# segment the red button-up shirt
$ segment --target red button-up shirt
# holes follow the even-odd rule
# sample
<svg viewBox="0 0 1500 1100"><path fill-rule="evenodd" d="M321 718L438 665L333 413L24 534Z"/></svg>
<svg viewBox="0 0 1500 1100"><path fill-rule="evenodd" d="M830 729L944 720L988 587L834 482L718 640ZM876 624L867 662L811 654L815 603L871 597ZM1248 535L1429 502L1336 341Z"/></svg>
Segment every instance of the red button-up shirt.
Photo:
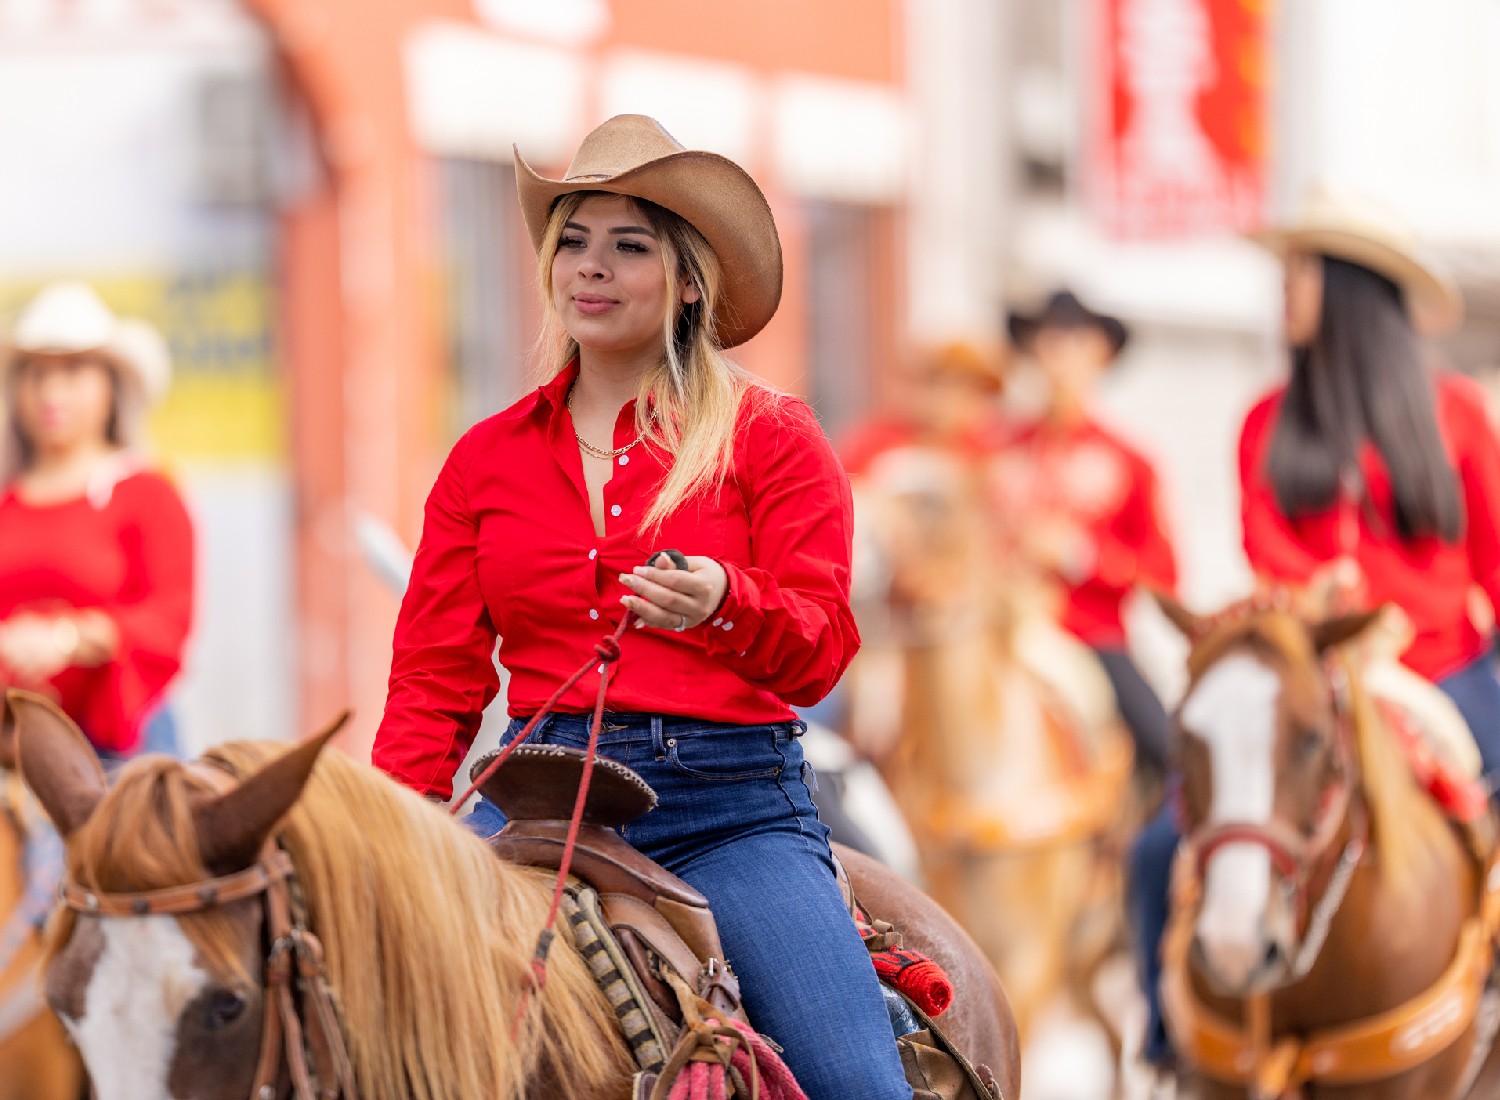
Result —
<svg viewBox="0 0 1500 1100"><path fill-rule="evenodd" d="M726 597L707 622L681 633L651 629L628 631L606 704L611 711L661 713L739 724L777 723L793 716L788 704L810 705L827 695L860 644L848 602L853 514L847 480L811 410L799 400L754 389L742 403L731 477L721 489L686 502L648 539L637 530L669 465L644 444L615 459L614 474L604 487L605 534L596 536L589 509L582 463L565 400L576 365L515 405L475 426L453 448L426 503L424 530L395 632L388 702L372 755L376 765L420 792L444 796L499 682L492 654L509 671L508 706L513 717L533 714L620 621L625 588L617 579L662 547L714 558L729 576ZM591 673L561 699L559 710L591 712L599 680ZM612 447L623 447L635 437L633 402L619 412Z"/></svg>
<svg viewBox="0 0 1500 1100"><path fill-rule="evenodd" d="M1284 394L1281 388L1259 402L1246 417L1239 448L1244 548L1253 570L1270 580L1304 585L1318 569L1348 552L1361 568L1372 604L1391 602L1405 610L1417 634L1403 660L1414 670L1434 680L1449 675L1480 656L1487 646L1468 615L1468 593L1476 585L1500 608L1500 452L1482 391L1472 380L1447 372L1436 377L1435 400L1440 436L1459 481L1465 516L1464 535L1453 545L1431 536L1404 543L1397 535L1389 474L1375 447L1367 445L1360 459L1375 520L1361 506L1332 507L1313 515L1288 519L1277 503L1266 465Z"/></svg>
<svg viewBox="0 0 1500 1100"><path fill-rule="evenodd" d="M1086 644L1098 648L1121 648L1127 643L1122 613L1123 600L1140 584L1171 592L1177 584L1176 560L1161 506L1159 484L1151 463L1128 444L1094 420L1086 419L1066 428L1040 422L1020 429L993 461L991 481L1002 518L1016 524L1055 518L1075 526L1090 552L1084 574L1070 579L1060 623Z"/></svg>

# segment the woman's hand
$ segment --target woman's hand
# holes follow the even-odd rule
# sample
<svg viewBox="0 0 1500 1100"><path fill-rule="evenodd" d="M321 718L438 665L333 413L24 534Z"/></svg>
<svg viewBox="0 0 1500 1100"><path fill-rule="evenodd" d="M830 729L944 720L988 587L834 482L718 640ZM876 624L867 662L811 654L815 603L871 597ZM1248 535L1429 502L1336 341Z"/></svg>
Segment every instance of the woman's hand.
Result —
<svg viewBox="0 0 1500 1100"><path fill-rule="evenodd" d="M0 666L4 666L19 683L35 685L45 682L70 665L78 644L78 632L76 627L69 631L65 620L22 613L0 624Z"/></svg>
<svg viewBox="0 0 1500 1100"><path fill-rule="evenodd" d="M728 578L722 566L711 558L696 556L687 557L687 570L679 569L666 553L658 554L651 565L636 567L632 574L620 574L620 581L633 593L621 597L621 603L638 616L639 624L678 632L699 625L715 613L727 593Z"/></svg>

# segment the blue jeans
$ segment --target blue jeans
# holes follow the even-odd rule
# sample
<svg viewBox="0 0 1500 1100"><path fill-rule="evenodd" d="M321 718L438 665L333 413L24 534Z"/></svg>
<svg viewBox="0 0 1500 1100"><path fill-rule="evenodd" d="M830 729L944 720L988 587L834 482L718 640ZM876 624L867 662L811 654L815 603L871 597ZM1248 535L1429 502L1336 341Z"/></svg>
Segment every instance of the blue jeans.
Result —
<svg viewBox="0 0 1500 1100"><path fill-rule="evenodd" d="M1139 833L1130 856L1127 903L1135 943L1138 971L1149 1006L1148 1030L1142 1055L1149 1061L1160 1062L1172 1055L1160 1007L1159 984L1161 974L1160 947L1168 919L1171 866L1181 836L1173 810L1175 782L1160 812ZM1496 673L1493 654L1487 650L1482 656L1436 684L1458 707L1473 734L1481 756L1485 779L1491 784L1492 796L1500 768L1500 680Z"/></svg>
<svg viewBox="0 0 1500 1100"><path fill-rule="evenodd" d="M798 723L741 727L659 715L607 714L600 752L632 768L654 788L660 800L655 810L621 830L626 841L706 895L713 907L725 954L740 979L746 1009L755 1026L782 1045L786 1062L811 1100L910 1100L912 1092L903 1072L874 967L847 911L835 879L827 831L818 819L806 780ZM586 747L590 716L554 715L531 738L532 743ZM482 835L492 835L505 820L497 808L483 800L464 823ZM525 724L516 719L502 738L508 744Z"/></svg>

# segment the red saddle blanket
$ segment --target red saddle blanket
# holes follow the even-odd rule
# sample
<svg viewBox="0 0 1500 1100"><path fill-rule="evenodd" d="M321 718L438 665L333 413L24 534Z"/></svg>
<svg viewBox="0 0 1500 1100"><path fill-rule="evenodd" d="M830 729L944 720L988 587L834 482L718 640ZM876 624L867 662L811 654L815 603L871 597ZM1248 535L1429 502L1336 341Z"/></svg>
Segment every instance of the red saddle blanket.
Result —
<svg viewBox="0 0 1500 1100"><path fill-rule="evenodd" d="M1488 792L1480 781L1459 771L1433 752L1423 732L1405 709L1386 700L1377 699L1376 703L1403 752L1415 778L1450 819L1462 825L1472 825L1481 819L1489 808Z"/></svg>

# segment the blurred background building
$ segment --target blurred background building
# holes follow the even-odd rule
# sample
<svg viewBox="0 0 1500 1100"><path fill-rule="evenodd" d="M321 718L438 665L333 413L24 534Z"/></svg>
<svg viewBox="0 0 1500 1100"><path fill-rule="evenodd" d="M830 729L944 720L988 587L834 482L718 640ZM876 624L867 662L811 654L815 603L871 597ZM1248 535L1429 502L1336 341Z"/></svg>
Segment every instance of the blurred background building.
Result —
<svg viewBox="0 0 1500 1100"><path fill-rule="evenodd" d="M113 305L160 322L177 356L177 387L155 423L157 442L194 501L203 541L201 620L178 704L190 745L235 736L292 736L354 705L353 748L369 742L382 704L396 600L357 552L355 522L372 516L414 545L425 491L456 434L525 391L536 276L514 201L513 143L539 168L561 171L581 136L602 118L625 111L655 114L682 142L735 157L766 187L786 244L788 283L778 319L741 354L751 368L811 398L835 435L881 403L910 340L997 334L1006 303L1037 298L1060 281L1133 324L1136 336L1105 397L1114 419L1162 462L1192 599L1218 600L1243 583L1231 457L1240 413L1278 370L1279 285L1275 266L1237 233L1292 207L1309 180L1331 178L1372 193L1406 214L1461 274L1472 321L1446 350L1459 366L1482 373L1500 364L1500 122L1500 4L1482 0L930 0L776 0L712 6L668 0L0 0L0 322L46 277L71 273L94 280ZM1170 680L1171 654L1142 615L1142 636Z"/></svg>

